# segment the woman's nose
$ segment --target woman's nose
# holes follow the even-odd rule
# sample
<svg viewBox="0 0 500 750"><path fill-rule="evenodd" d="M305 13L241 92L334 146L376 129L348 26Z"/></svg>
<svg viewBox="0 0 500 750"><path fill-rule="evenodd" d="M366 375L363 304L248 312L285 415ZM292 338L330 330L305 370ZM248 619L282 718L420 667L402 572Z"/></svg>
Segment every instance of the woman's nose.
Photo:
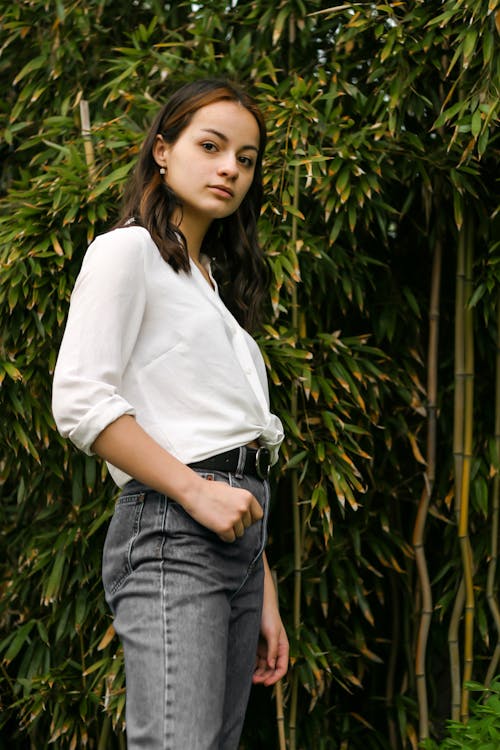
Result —
<svg viewBox="0 0 500 750"><path fill-rule="evenodd" d="M232 178L237 176L239 173L237 158L233 155L227 155L221 162L218 168L218 172L222 175L224 175Z"/></svg>

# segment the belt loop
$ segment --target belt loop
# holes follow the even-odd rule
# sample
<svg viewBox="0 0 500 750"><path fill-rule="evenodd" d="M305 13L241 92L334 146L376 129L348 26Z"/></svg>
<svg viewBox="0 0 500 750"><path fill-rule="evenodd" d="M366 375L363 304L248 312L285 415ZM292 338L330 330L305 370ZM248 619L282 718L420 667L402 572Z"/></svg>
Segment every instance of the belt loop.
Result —
<svg viewBox="0 0 500 750"><path fill-rule="evenodd" d="M247 449L246 446L241 446L239 449L239 455L238 462L235 475L239 480L243 477L246 460Z"/></svg>

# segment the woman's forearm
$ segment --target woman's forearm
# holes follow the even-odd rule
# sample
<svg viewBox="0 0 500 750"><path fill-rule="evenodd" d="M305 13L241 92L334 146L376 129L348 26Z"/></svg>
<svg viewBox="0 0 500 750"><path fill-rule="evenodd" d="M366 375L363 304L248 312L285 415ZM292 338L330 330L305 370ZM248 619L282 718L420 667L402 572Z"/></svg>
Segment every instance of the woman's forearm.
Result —
<svg viewBox="0 0 500 750"><path fill-rule="evenodd" d="M141 482L183 504L189 502L189 498L203 480L193 471L160 446L155 440L148 435L132 416L124 415L103 430L92 445L92 450L99 456Z"/></svg>
<svg viewBox="0 0 500 750"><path fill-rule="evenodd" d="M193 518L216 533L225 541L231 542L253 523L262 517L263 512L256 498L248 491L230 486L221 482L208 482L164 449L144 431L132 416L124 415L104 429L93 443L92 450L99 456L144 484L180 503Z"/></svg>
<svg viewBox="0 0 500 750"><path fill-rule="evenodd" d="M264 567L264 590L261 623L260 639L257 654L256 668L253 678L253 683L260 683L268 686L274 684L285 675L288 667L289 647L287 636L279 613L278 598L271 571L264 553L263 559Z"/></svg>

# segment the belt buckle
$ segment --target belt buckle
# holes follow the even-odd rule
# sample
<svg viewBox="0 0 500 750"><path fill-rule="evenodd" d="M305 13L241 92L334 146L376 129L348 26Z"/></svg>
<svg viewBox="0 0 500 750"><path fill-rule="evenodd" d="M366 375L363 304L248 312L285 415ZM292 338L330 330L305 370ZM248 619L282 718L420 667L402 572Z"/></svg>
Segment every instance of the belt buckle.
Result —
<svg viewBox="0 0 500 750"><path fill-rule="evenodd" d="M270 453L269 449L265 448L259 448L256 453L255 458L255 464L257 476L261 479L265 481L268 477L270 472Z"/></svg>

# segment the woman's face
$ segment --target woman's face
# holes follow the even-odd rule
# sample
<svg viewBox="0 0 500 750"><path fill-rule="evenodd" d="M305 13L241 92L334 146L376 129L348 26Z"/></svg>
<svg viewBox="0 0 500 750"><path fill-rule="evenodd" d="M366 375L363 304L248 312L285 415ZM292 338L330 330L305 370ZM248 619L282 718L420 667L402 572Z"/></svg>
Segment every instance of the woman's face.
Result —
<svg viewBox="0 0 500 750"><path fill-rule="evenodd" d="M225 218L236 211L252 184L259 147L259 130L257 122L252 114L237 102L221 100L200 108L173 144L168 144L158 135L153 151L154 158L159 166L166 169L165 180L182 203L182 225L193 221L206 228L213 219Z"/></svg>

